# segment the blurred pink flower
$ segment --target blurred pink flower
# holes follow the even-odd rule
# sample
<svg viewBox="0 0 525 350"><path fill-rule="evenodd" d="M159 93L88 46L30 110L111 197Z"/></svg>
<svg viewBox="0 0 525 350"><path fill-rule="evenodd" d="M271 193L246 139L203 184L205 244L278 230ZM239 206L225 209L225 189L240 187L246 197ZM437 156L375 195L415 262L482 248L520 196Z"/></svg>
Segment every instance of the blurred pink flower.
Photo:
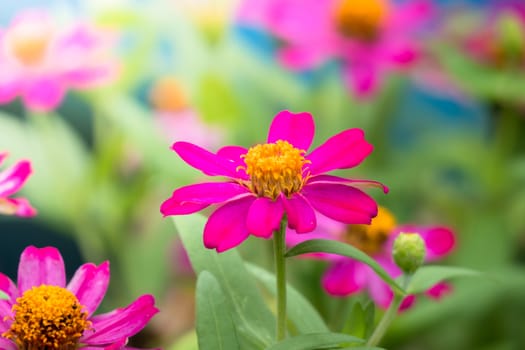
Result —
<svg viewBox="0 0 525 350"><path fill-rule="evenodd" d="M240 22L255 26L260 26L275 35L283 43L278 52L278 57L281 63L290 69L299 70L311 69L333 58L341 61L343 79L349 90L362 97L372 94L376 91L384 74L390 69L407 67L417 59L421 52L420 44L415 38L416 31L430 19L431 11L430 0L410 0L400 4L386 0L246 0L242 2L238 17Z"/></svg>
<svg viewBox="0 0 525 350"><path fill-rule="evenodd" d="M161 213L166 216L191 214L214 204L224 203L209 218L204 228L204 243L207 248L213 248L221 252L239 245L251 234L263 238L270 238L279 227L282 217L286 213L289 228L301 233L312 232L316 226L316 215L315 210L336 220L348 223L368 223L376 214L377 206L374 200L354 185L369 185L382 187L386 193L386 188L378 182L363 180L353 180L323 174L334 169L347 169L357 166L369 155L373 148L365 139L362 129L348 129L332 137L310 153L306 153L312 142L315 128L313 117L308 113L295 114L288 111L282 111L276 115L271 124L266 143L256 145L248 149L238 146L226 146L213 153L187 142L176 142L172 148L185 162L210 176L225 176L230 179L225 182L210 182L191 185L176 189L171 197L161 204Z"/></svg>
<svg viewBox="0 0 525 350"><path fill-rule="evenodd" d="M164 77L156 81L150 93L150 99L154 109L154 114L155 122L160 132L170 143L176 141L185 141L200 145L205 148L216 149L225 138L225 131L218 127L210 125L204 122L197 111L190 105L181 85L174 77Z"/></svg>
<svg viewBox="0 0 525 350"><path fill-rule="evenodd" d="M133 349L125 346L129 338L139 332L158 311L154 304L154 298L150 295L143 295L126 307L117 309L110 312L94 316L93 314L102 301L108 287L110 274L108 261L97 266L89 262L80 266L67 286L64 263L60 252L54 247L37 248L29 245L22 253L20 259L17 285L5 275L0 272L0 290L6 294L9 298L0 300L0 328L2 332L0 339L0 348L7 350L32 349Z"/></svg>
<svg viewBox="0 0 525 350"><path fill-rule="evenodd" d="M54 20L44 12L28 11L21 14L13 20L9 27L0 30L0 103L6 103L20 96L28 109L36 111L48 111L57 107L63 99L68 89L84 89L103 83L114 77L116 70L116 65L110 56L110 50L111 41L108 36L88 25L79 23L67 28L59 27Z"/></svg>
<svg viewBox="0 0 525 350"><path fill-rule="evenodd" d="M25 198L12 198L10 196L18 191L24 184L26 182L32 171L30 162L26 160L18 161L14 166L0 172L0 214L16 215L22 217L30 217L36 215L36 211ZM7 153L0 153L0 165L7 156Z"/></svg>
<svg viewBox="0 0 525 350"><path fill-rule="evenodd" d="M345 225L325 217L318 216L318 228L307 237L288 231L286 237L287 245L293 246L308 239L335 239L353 245L371 256L394 278L401 276L402 272L396 265L391 255L393 242L400 232L416 232L420 234L426 244L426 261L435 261L449 254L455 245L455 235L450 229L443 227L437 227L406 225L398 226L392 214L385 208L379 206L378 213L370 225ZM330 265L323 277L322 283L325 290L330 294L336 296L346 296L367 290L375 303L382 308L387 308L393 298L393 293L388 285L370 268L365 264L349 258L331 254L312 254L310 257L331 261ZM451 291L450 287L443 283L439 283L427 291L427 295L436 299ZM400 308L405 309L411 306L415 299L415 296L407 296Z"/></svg>

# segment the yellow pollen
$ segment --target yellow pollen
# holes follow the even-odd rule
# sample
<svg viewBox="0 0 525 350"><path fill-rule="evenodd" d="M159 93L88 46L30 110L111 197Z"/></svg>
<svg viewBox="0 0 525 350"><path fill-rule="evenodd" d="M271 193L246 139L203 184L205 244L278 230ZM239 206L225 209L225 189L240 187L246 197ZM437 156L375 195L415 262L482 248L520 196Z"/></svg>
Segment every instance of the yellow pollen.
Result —
<svg viewBox="0 0 525 350"><path fill-rule="evenodd" d="M177 112L187 107L188 104L186 96L179 82L172 77L165 77L156 81L150 93L150 100L155 109L168 112Z"/></svg>
<svg viewBox="0 0 525 350"><path fill-rule="evenodd" d="M55 349L60 350L72 350L77 348L78 342L84 331L90 328L91 324L87 319L87 313L74 295L66 289L56 286L42 285L25 291L21 297L17 298L16 303L12 308L14 318L10 329L2 334L3 337L13 340L17 345L18 349L45 350Z"/></svg>
<svg viewBox="0 0 525 350"><path fill-rule="evenodd" d="M387 0L340 0L336 6L334 16L335 23L338 30L344 36L364 41L370 41L376 38L380 31L388 11L388 5Z"/></svg>
<svg viewBox="0 0 525 350"><path fill-rule="evenodd" d="M376 217L372 219L371 225L349 225L344 240L348 243L353 245L369 255L373 255L381 251L390 234L392 233L396 225L396 220L392 213L383 207L378 207L378 213Z"/></svg>
<svg viewBox="0 0 525 350"><path fill-rule="evenodd" d="M303 175L303 166L310 162L304 158L305 151L294 147L286 141L280 140L274 143L260 144L250 148L247 153L243 156L246 167L243 167L250 178L248 186L252 192L261 197L276 199L281 193L288 196L296 192L300 191L307 177Z"/></svg>
<svg viewBox="0 0 525 350"><path fill-rule="evenodd" d="M7 32L6 37L8 48L14 58L24 65L31 66L38 64L44 59L51 41L51 31L44 24L20 23Z"/></svg>

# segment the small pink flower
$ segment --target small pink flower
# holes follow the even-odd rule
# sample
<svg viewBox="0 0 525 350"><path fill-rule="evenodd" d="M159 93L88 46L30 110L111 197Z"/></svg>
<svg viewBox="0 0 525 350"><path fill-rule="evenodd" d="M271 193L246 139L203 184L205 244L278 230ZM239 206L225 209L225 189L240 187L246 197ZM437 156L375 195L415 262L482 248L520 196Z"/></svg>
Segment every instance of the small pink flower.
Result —
<svg viewBox="0 0 525 350"><path fill-rule="evenodd" d="M150 295L143 295L125 308L120 308L104 314L93 315L105 295L109 282L109 262L105 262L97 266L91 263L87 263L79 267L70 282L66 286L66 279L64 263L60 252L54 247L37 248L29 245L23 252L20 259L17 284L0 272L0 290L8 296L8 300L0 300L0 348L7 350L30 349L133 349L125 346L129 338L139 332L158 311L154 304L154 298Z"/></svg>
<svg viewBox="0 0 525 350"><path fill-rule="evenodd" d="M396 265L392 257L392 246L395 239L400 232L416 232L420 234L426 244L426 261L435 261L449 254L455 245L455 235L450 229L443 227L435 227L407 225L397 226L393 215L385 208L379 207L378 214L372 221L371 225L345 225L324 217L319 217L319 224L316 230L308 237L301 236L289 231L286 236L287 244L292 246L308 239L333 239L354 245L371 256L394 278L401 276L402 272ZM380 308L387 308L393 298L393 293L389 286L370 268L366 264L349 258L331 254L317 254L310 257L331 261L331 265L324 274L322 282L324 289L331 295L343 297L367 290L374 301ZM449 286L443 283L439 283L427 291L427 295L436 299L440 298L451 290ZM405 298L400 309L405 309L411 306L416 299L412 295Z"/></svg>
<svg viewBox="0 0 525 350"><path fill-rule="evenodd" d="M401 4L385 0L244 0L240 9L238 21L250 25L259 26L269 31L282 41L282 45L278 51L278 57L281 63L290 69L299 70L311 69L333 59L341 61L343 78L348 88L359 96L371 95L377 89L384 74L390 69L407 67L417 59L421 52L420 44L415 38L416 31L429 20L431 12L430 2L425 0L411 0Z"/></svg>
<svg viewBox="0 0 525 350"><path fill-rule="evenodd" d="M312 142L315 128L313 118L309 113L294 113L283 111L276 115L271 125L266 143L256 145L248 149L238 146L225 146L215 154L190 143L184 142L174 142L173 149L185 162L210 176L225 176L229 180L225 182L212 182L190 185L175 190L172 196L161 205L162 215L182 215L194 213L214 204L224 204L211 214L204 228L204 243L207 248L213 248L220 252L237 246L251 235L268 239L279 227L282 217L286 214L289 228L299 233L312 232L316 226L316 211L339 221L347 223L368 223L376 214L377 206L374 200L354 185L368 185L385 187L378 182L363 180L353 180L323 174L334 169L347 169L357 166L369 155L373 148L365 139L362 129L348 129L332 137L310 153L306 153Z"/></svg>
<svg viewBox="0 0 525 350"><path fill-rule="evenodd" d="M82 89L91 87L107 81L115 75L116 65L109 57L109 50L111 43L107 36L87 25L78 23L68 28L60 28L45 12L27 11L15 18L7 29L0 29L0 103L8 103L19 95L28 109L36 111L48 111L58 107L68 89Z"/></svg>
<svg viewBox="0 0 525 350"><path fill-rule="evenodd" d="M168 76L157 80L154 84L150 94L150 100L154 110L154 121L159 131L170 143L174 141L184 141L201 145L202 147L215 149L225 137L225 133L223 129L206 124L202 119L196 109L191 106L183 88L177 79Z"/></svg>
<svg viewBox="0 0 525 350"><path fill-rule="evenodd" d="M14 198L10 197L22 187L30 175L32 171L30 162L26 160L22 160L6 170L0 172L0 214L15 215L22 217L30 217L36 215L36 211L25 198ZM0 165L7 156L7 153L0 153Z"/></svg>

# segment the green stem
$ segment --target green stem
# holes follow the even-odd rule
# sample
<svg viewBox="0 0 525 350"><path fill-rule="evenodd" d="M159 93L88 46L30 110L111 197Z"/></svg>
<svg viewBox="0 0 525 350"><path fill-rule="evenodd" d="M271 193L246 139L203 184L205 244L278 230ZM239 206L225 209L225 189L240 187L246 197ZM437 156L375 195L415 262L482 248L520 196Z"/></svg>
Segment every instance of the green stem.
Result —
<svg viewBox="0 0 525 350"><path fill-rule="evenodd" d="M287 225L287 221L286 217L283 217L279 230L274 233L274 255L276 278L277 300L277 325L276 338L277 342L285 338L286 336L286 296L287 298L286 289L286 269L284 253L285 255L285 234Z"/></svg>
<svg viewBox="0 0 525 350"><path fill-rule="evenodd" d="M370 347L378 345L381 340L385 334L388 328L396 316L400 306L406 294L394 291L394 298L391 303L389 307L383 316L383 317L368 340L366 345ZM412 276L404 274L402 286L403 290L407 290L406 289Z"/></svg>

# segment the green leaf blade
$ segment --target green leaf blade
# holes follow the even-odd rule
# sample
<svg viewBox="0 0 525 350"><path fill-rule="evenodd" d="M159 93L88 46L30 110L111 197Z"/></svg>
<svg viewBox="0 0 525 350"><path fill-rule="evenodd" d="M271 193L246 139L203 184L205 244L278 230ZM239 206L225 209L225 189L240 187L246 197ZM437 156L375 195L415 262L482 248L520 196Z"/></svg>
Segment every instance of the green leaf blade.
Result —
<svg viewBox="0 0 525 350"><path fill-rule="evenodd" d="M479 276L480 272L466 268L450 266L429 265L421 267L413 276L407 288L407 293L411 294L415 294L424 292L436 284L444 280L458 277Z"/></svg>
<svg viewBox="0 0 525 350"><path fill-rule="evenodd" d="M267 350L305 350L328 349L340 349L347 346L352 343L363 344L365 340L352 336L339 333L313 333L311 334L305 334L290 338L288 338L266 349Z"/></svg>
<svg viewBox="0 0 525 350"><path fill-rule="evenodd" d="M354 247L354 246L333 240L315 239L311 240L305 241L295 246L288 251L285 256L288 257L311 253L317 253L321 252L335 254L348 257L359 261L367 265L375 271L378 275L381 278L395 290L401 294L405 294L404 290L397 283L376 261L365 253Z"/></svg>
<svg viewBox="0 0 525 350"><path fill-rule="evenodd" d="M231 311L218 281L212 274L207 271L202 271L199 275L197 280L196 301L196 306L197 324L196 329L198 336L199 349L204 350L236 350L240 348L234 323L232 318Z"/></svg>

